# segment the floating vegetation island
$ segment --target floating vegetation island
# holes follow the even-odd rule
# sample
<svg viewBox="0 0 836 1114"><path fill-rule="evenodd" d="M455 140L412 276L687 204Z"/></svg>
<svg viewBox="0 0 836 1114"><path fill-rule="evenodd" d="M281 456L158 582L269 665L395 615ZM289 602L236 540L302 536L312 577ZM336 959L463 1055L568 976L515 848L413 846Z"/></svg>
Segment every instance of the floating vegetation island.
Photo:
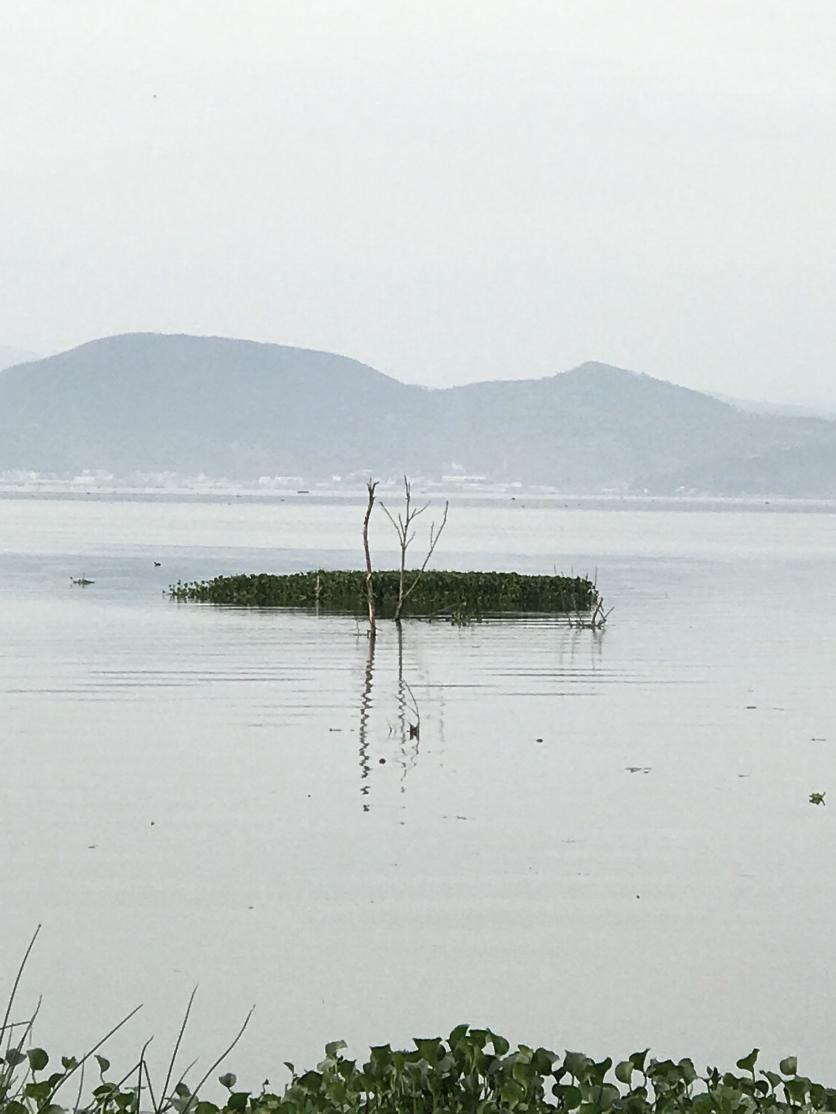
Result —
<svg viewBox="0 0 836 1114"><path fill-rule="evenodd" d="M527 575L511 572L471 572L424 570L408 598L408 613L414 616L478 616L503 613L586 614L593 611L599 600L597 589L589 578L554 575ZM366 573L362 571L339 571L319 570L285 575L261 574L216 577L208 581L178 583L170 588L172 598L241 607L320 608L324 610L361 616L367 610ZM374 593L378 614L391 617L397 604L400 574L397 569L373 572ZM416 571L405 573L410 582L417 575Z"/></svg>

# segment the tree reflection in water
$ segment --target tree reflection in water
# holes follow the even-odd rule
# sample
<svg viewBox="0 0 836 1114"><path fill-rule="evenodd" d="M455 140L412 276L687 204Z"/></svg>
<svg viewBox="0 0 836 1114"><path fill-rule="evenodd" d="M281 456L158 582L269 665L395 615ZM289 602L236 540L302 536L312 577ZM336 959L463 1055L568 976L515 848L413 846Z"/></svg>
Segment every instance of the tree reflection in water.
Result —
<svg viewBox="0 0 836 1114"><path fill-rule="evenodd" d="M397 634L397 680L395 694L395 723L389 722L388 737L396 736L401 769L400 782L400 794L405 792L407 774L416 766L420 750L421 715L417 700L410 684L405 675L404 662L404 632L402 623L394 623ZM375 682L375 658L378 639L369 637L359 706L359 747L360 791L363 801L363 812L370 812L371 776L373 764L371 752L373 690ZM380 764L385 764L385 760L381 757Z"/></svg>
<svg viewBox="0 0 836 1114"><path fill-rule="evenodd" d="M367 636L368 648L360 706L359 748L361 783L361 795L365 798L369 797L370 787L369 778L370 772L368 731L371 711L375 648L376 638ZM370 808L368 799L363 800L363 811L368 812Z"/></svg>

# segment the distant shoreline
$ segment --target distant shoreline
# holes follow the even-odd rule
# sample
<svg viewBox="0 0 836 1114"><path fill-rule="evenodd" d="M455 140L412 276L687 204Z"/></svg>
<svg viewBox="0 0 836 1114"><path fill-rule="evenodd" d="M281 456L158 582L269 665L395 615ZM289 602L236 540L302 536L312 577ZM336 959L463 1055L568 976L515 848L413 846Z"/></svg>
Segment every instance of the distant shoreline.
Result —
<svg viewBox="0 0 836 1114"><path fill-rule="evenodd" d="M532 508L582 510L708 511L727 512L734 511L800 513L836 513L836 499L765 496L666 495L566 493L542 488L502 485L459 485L421 480L422 488L430 498L447 499L461 506L512 506L522 510ZM312 483L305 490L208 481L204 484L185 482L164 487L121 484L105 485L85 484L78 479L64 481L50 480L26 483L5 481L0 476L0 499L53 499L65 501L102 501L216 503L234 499L257 504L294 502L304 505L335 503L365 505L366 497L360 484L319 485ZM379 486L382 493L398 493L398 482L392 481Z"/></svg>

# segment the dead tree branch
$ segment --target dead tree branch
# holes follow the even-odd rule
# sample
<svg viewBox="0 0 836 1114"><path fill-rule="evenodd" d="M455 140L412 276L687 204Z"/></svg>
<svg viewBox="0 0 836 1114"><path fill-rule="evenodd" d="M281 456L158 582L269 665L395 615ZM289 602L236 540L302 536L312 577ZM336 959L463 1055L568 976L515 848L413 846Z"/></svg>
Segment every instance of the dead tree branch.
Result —
<svg viewBox="0 0 836 1114"><path fill-rule="evenodd" d="M614 609L614 607L605 610L603 596L598 596L596 600L595 606L589 617L583 617L576 612L574 618L570 617L569 621L569 625L576 629L584 629L599 630L603 629L609 616Z"/></svg>
<svg viewBox="0 0 836 1114"><path fill-rule="evenodd" d="M412 505L411 483L404 474L405 504L403 513L398 512L396 518L381 501L381 506L395 530L398 537L400 550L399 583L398 598L393 618L396 622L400 622L405 602L415 589L433 553L447 520L449 503L445 501L445 506L441 523L437 530L435 522L431 523L429 548L422 564L408 588L405 586L407 549L416 536L413 527L414 520L428 508L429 502L417 508Z"/></svg>
<svg viewBox="0 0 836 1114"><path fill-rule="evenodd" d="M449 502L446 500L441 522L436 531L435 522L431 523L430 532L430 544L426 555L414 579L409 587L404 594L404 603L415 589L431 558L445 526L446 526L449 506Z"/></svg>
<svg viewBox="0 0 836 1114"><path fill-rule="evenodd" d="M370 478L367 482L368 501L363 523L363 540L366 568L366 582L369 630L369 637L373 640L376 636L376 613L374 593L373 574L369 545L368 534L369 522L375 500L375 493L377 482Z"/></svg>
<svg viewBox="0 0 836 1114"><path fill-rule="evenodd" d="M416 536L412 526L415 519L427 509L429 502L418 508L412 507L411 494L411 485L406 475L404 475L405 502L404 513L398 512L396 519L386 505L381 501L381 507L395 530L398 537L400 551L399 584L398 596L394 616L396 622L400 621L405 595L405 577L407 549Z"/></svg>

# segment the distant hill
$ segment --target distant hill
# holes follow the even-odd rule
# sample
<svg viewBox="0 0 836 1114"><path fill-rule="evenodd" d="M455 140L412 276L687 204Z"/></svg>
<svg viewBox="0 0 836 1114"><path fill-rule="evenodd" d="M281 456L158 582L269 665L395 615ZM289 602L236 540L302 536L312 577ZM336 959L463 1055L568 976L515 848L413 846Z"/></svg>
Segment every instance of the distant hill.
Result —
<svg viewBox="0 0 836 1114"><path fill-rule="evenodd" d="M836 496L836 423L828 420L747 413L721 400L640 374L595 362L543 379L487 382L436 390L407 385L354 360L323 352L223 338L133 334L94 341L73 350L0 373L0 469L72 475L89 468L124 476L137 472L204 474L238 480L285 475L314 479L354 473L380 476L470 474L493 480L539 483L574 492L627 491Z"/></svg>
<svg viewBox="0 0 836 1114"><path fill-rule="evenodd" d="M0 370L22 363L39 359L40 358L36 353L22 349L0 345Z"/></svg>
<svg viewBox="0 0 836 1114"><path fill-rule="evenodd" d="M764 415L770 415L804 417L817 417L831 419L836 419L836 406L817 400L778 403L750 400L714 392L712 396L728 403L745 412Z"/></svg>

